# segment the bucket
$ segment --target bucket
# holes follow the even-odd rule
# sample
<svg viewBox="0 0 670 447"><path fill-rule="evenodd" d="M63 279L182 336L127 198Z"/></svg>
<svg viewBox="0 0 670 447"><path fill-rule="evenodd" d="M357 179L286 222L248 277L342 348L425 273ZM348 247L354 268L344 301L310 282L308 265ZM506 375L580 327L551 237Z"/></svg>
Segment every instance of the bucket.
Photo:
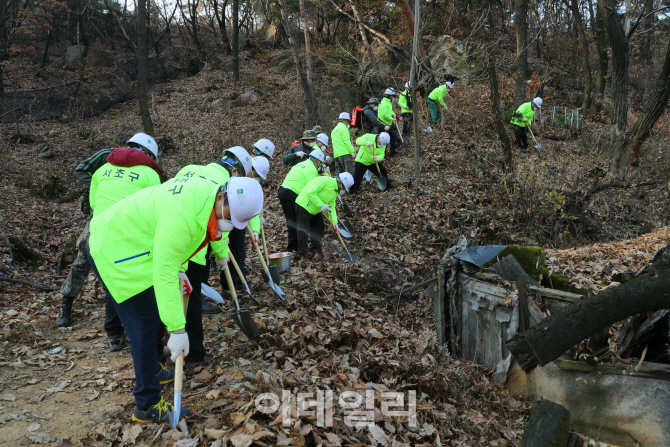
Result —
<svg viewBox="0 0 670 447"><path fill-rule="evenodd" d="M291 252L283 252L281 253L276 253L268 255L269 261L270 266L277 266L279 272L290 272L290 268Z"/></svg>

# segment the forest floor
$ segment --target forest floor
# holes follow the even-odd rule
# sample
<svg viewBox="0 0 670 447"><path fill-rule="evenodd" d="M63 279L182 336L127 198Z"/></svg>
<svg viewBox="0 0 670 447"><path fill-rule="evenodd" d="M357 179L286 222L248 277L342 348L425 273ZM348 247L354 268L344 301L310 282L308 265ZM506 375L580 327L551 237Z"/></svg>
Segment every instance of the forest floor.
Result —
<svg viewBox="0 0 670 447"><path fill-rule="evenodd" d="M355 238L346 242L361 259L355 263L345 262L337 240L327 234L324 250L330 262L300 260L282 280L287 302L284 308L260 279L258 263L249 249L251 287L261 306L243 300L265 334L259 347L248 342L227 316L232 307L226 302L223 314L205 317L206 344L216 358L211 365L187 373L183 405L194 410L185 433L152 424L141 426L131 423L133 372L129 350L110 354L103 328L104 296L92 273L75 303L72 328L57 328L60 294L0 280L0 432L0 446L35 443L70 445L203 445L204 439L216 440L213 445L375 445L517 445L530 404L494 380L492 371L465 360L454 359L436 340L431 298L422 291L402 297L401 290L433 276L444 252L465 234L473 245L500 244L539 245L550 249L550 264L585 289L608 287L613 270L640 267L650 260L658 246L670 243L667 183L660 183L664 167L655 162L663 153L648 153L623 187L607 188L583 206L593 224L579 226L567 205L570 194L609 182L605 147L607 128L599 121L588 122L580 133L538 125L544 153L517 154L516 188L509 187L499 167L502 158L488 113L473 100L484 96L489 86L476 85L452 102L445 124L422 136L421 181L417 188L410 140L401 156L385 161L395 188L380 194L372 180L355 199L346 200L355 214L347 217L357 230ZM120 145L141 127L135 99L94 118L64 124L56 121L0 125L3 159L0 226L6 235L19 237L41 257L41 262L12 269L6 242L2 241L2 275L49 286L60 286L69 269L58 267L60 258L72 260L75 242L85 224L77 199L83 189L72 175L75 165L98 149ZM288 170L278 161L290 143L303 132L296 76L276 73L266 62L251 60L242 65L242 85L234 87L227 72L207 69L195 77L155 86L156 130L164 150L163 168L172 176L184 165L213 162L229 146L251 147L257 139L268 137L278 145L269 180L265 184L269 252L284 250L284 223L275 191ZM315 416L296 415L295 393L319 390L345 391L372 392L368 410L377 424L355 429L348 425L341 406L335 405L333 427L319 427ZM417 428L409 427L405 416L384 416L381 411L385 391L416 390ZM280 394L284 388L293 391L290 424L277 415L257 412L253 401L261 392ZM253 88L261 98L255 105L235 106L237 96ZM31 144L9 144L11 135L32 135ZM36 157L44 143L55 152L51 160ZM571 247L600 242L599 250L571 251ZM613 260L602 270L591 265L606 257ZM617 263L616 249L626 246L626 259ZM615 242L653 232L633 243ZM645 181L657 182L647 188L635 186ZM319 82L336 82L325 73ZM216 99L223 99L222 107L211 106Z"/></svg>

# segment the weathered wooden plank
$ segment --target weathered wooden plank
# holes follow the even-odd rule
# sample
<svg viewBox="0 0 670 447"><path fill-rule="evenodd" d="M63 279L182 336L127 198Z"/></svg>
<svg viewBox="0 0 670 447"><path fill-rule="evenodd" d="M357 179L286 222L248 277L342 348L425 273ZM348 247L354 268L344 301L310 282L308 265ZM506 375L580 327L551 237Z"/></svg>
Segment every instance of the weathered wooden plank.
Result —
<svg viewBox="0 0 670 447"><path fill-rule="evenodd" d="M614 375L623 375L637 377L642 377L670 381L670 365L654 363L651 362L642 364L636 372L635 369L638 364L636 363L630 365L622 364L603 363L593 364L584 362L560 359L555 361L560 368L567 370Z"/></svg>
<svg viewBox="0 0 670 447"><path fill-rule="evenodd" d="M530 292L546 297L556 299L563 301L572 302L582 299L585 296L569 292L541 287L533 286L529 286L528 288Z"/></svg>

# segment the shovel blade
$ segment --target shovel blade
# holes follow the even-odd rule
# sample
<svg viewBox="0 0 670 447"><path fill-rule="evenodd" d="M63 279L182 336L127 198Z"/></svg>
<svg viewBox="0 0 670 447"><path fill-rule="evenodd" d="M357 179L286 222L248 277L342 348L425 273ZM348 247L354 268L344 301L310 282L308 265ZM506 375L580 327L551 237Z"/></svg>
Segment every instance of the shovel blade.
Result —
<svg viewBox="0 0 670 447"><path fill-rule="evenodd" d="M347 231L346 227L340 222L338 222L337 227L339 232L343 237L348 238L352 238L353 236L351 232Z"/></svg>
<svg viewBox="0 0 670 447"><path fill-rule="evenodd" d="M244 310L242 311L238 311L231 313L231 317L235 323L245 335L248 339L256 343L260 342L260 331L253 319L248 311Z"/></svg>
<svg viewBox="0 0 670 447"><path fill-rule="evenodd" d="M168 417L170 425L172 429L176 429L179 422L182 404L182 391L178 391L174 396L174 409L168 413Z"/></svg>
<svg viewBox="0 0 670 447"><path fill-rule="evenodd" d="M249 287L247 282L245 280L244 285L248 294L253 301L258 305L262 304L252 295L252 294Z"/></svg>
<svg viewBox="0 0 670 447"><path fill-rule="evenodd" d="M541 145L537 144L534 147L535 151L539 154L543 153L542 152L542 149Z"/></svg>
<svg viewBox="0 0 670 447"><path fill-rule="evenodd" d="M268 268L270 275L272 279L273 283L278 284L281 282L280 272L279 274L278 266L274 265L269 265Z"/></svg>
<svg viewBox="0 0 670 447"><path fill-rule="evenodd" d="M387 189L388 181L389 180L385 177L377 177L377 185L379 190L384 191Z"/></svg>

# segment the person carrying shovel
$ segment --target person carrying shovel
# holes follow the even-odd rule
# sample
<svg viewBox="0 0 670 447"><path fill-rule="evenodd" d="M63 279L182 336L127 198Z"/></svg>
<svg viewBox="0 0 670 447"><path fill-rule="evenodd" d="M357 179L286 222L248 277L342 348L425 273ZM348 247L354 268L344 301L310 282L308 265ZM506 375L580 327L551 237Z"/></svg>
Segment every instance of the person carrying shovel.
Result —
<svg viewBox="0 0 670 447"><path fill-rule="evenodd" d="M442 115L440 107L446 111L448 109L444 101L449 91L454 89L454 83L448 81L432 90L427 99L427 104L430 111L431 119L434 124L439 124L442 120Z"/></svg>
<svg viewBox="0 0 670 447"><path fill-rule="evenodd" d="M510 123L511 124L515 134L517 144L521 151L525 153L528 149L528 145L526 129L530 128L536 110L541 108L543 101L540 97L536 97L530 102L525 103L520 106L512 116Z"/></svg>
<svg viewBox="0 0 670 447"><path fill-rule="evenodd" d="M187 262L185 273L192 287L186 315L186 330L189 336L190 353L185 363L186 368L191 369L211 362L212 356L207 355L204 344L204 335L202 315L221 313L220 308L202 299L201 288L202 283L207 283L209 278L209 269L206 262L207 246L199 251ZM221 160L205 165L189 165L182 168L174 178L183 179L197 178L208 180L215 184L226 185L231 177L243 176L247 171L251 171L251 158L243 147L237 146L223 151ZM210 243L217 260L217 264L228 257L228 248L224 240L220 243L214 242Z"/></svg>
<svg viewBox="0 0 670 447"><path fill-rule="evenodd" d="M360 148L356 157L355 165L355 169L353 177L354 183L348 192L354 196L358 191L366 171L369 170L378 177L387 178L387 170L381 162L384 160L386 146L390 143L390 137L388 133L383 132L379 135L371 134L366 134L356 139L356 143ZM388 189L388 185L384 190Z"/></svg>
<svg viewBox="0 0 670 447"><path fill-rule="evenodd" d="M91 221L89 263L105 288L114 299L114 305L131 342L130 349L133 360L136 384L133 392L136 404L131 420L139 422L167 422L174 407L160 395L161 385L157 377L156 336L164 322L170 334L168 344L173 362L181 353L185 356L189 353L189 337L185 330L186 322L182 294L190 294L192 287L184 272L189 259L211 241L218 239L230 223L236 228L244 228L247 221L259 213L263 204L263 192L259 183L249 178L231 178L226 186L194 176L171 179L162 185L146 188L116 203ZM190 414L189 410L183 408L177 418Z"/></svg>
<svg viewBox="0 0 670 447"><path fill-rule="evenodd" d="M322 241L324 234L324 224L322 214L326 214L334 232L338 233L337 224L336 201L341 183L348 192L353 183L353 176L347 172L338 174L337 178L322 176L312 179L302 190L296 199L296 204L298 248L298 255L307 257L312 260L315 255L326 261L327 260L322 251ZM311 237L311 247L308 242Z"/></svg>
<svg viewBox="0 0 670 447"><path fill-rule="evenodd" d="M298 164L292 168L286 176L278 192L278 196L285 216L288 233L288 242L286 251L290 252L298 250L297 232L296 223L296 205L295 201L299 194L307 184L313 179L324 174L324 168L325 154L319 149L314 149L310 154L310 158Z"/></svg>
<svg viewBox="0 0 670 447"><path fill-rule="evenodd" d="M337 176L342 172L350 172L353 176L354 168L355 150L351 141L351 135L349 130L351 125L351 118L348 112L341 112L338 118L338 123L331 133L335 166L335 172Z"/></svg>

